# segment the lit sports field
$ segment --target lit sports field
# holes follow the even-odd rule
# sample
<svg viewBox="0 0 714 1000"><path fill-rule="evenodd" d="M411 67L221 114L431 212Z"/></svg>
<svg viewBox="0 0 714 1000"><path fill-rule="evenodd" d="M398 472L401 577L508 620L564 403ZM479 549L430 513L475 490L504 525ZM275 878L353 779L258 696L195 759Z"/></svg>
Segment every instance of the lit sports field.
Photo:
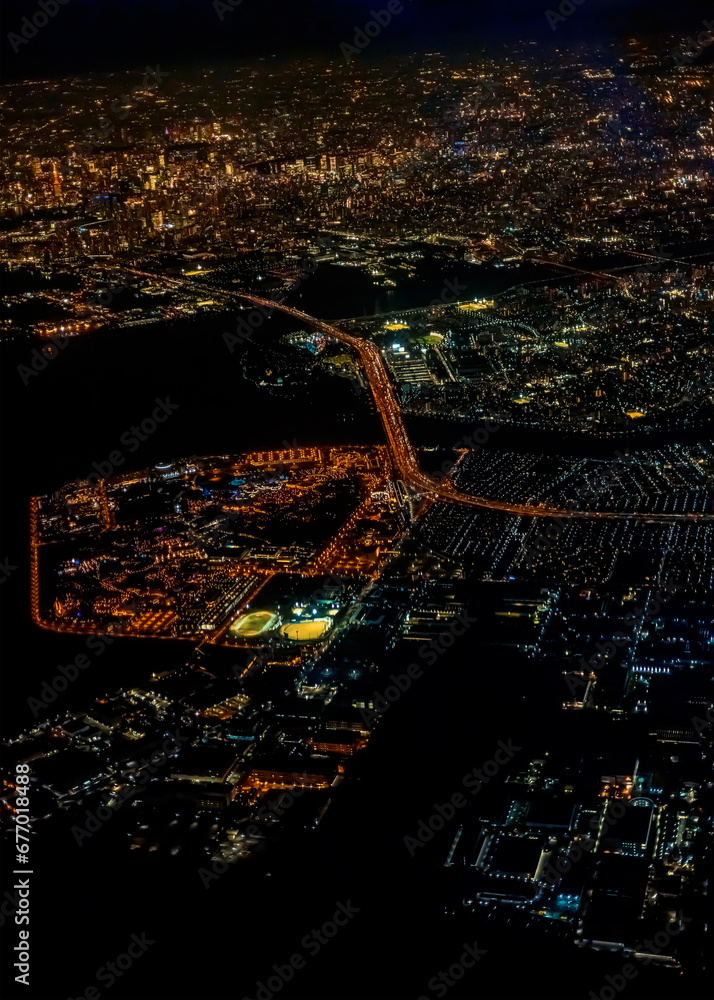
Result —
<svg viewBox="0 0 714 1000"><path fill-rule="evenodd" d="M259 635L273 626L277 619L277 615L264 611L257 611L240 617L230 628L229 633L230 635L241 638L251 638Z"/></svg>
<svg viewBox="0 0 714 1000"><path fill-rule="evenodd" d="M303 620L291 622L283 626L280 630L280 634L290 639L303 642L308 641L315 641L321 639L333 624L332 620L323 618L307 618Z"/></svg>

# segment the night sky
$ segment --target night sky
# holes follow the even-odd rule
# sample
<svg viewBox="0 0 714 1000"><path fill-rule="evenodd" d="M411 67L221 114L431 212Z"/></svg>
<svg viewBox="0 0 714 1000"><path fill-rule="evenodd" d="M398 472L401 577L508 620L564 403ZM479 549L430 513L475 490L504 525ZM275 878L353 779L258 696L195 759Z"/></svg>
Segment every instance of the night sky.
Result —
<svg viewBox="0 0 714 1000"><path fill-rule="evenodd" d="M3 3L2 56L2 80L34 79L106 69L124 69L157 61L173 68L261 56L317 53L340 58L339 43L352 41L355 26L362 27L370 18L370 10L381 10L387 2L360 0L231 0L235 7L206 0L68 0L59 6L48 24L26 43L12 45L8 35L19 32L24 17L39 11L38 0L7 0ZM686 38L713 11L707 0L690 0L686 4L658 3L647 0L584 0L575 6L564 0L564 10L573 10L554 30L546 17L546 10L558 11L561 0L507 0L479 4L477 0L405 0L396 24L380 36L380 44L363 58L378 58L386 53L427 47L511 44L519 38L536 38L543 46L568 45L577 42L669 31ZM51 12L57 0L44 0Z"/></svg>

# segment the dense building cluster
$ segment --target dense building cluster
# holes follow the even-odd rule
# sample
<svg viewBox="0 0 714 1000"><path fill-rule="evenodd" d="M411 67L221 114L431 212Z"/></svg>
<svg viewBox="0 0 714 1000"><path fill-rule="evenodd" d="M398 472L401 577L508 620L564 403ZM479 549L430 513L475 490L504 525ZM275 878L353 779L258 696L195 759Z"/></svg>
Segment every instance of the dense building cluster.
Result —
<svg viewBox="0 0 714 1000"><path fill-rule="evenodd" d="M131 73L7 85L1 91L8 141L0 157L0 263L7 281L0 336L18 355L16 390L24 392L67 346L146 334L176 350L173 334L200 331L202 352L221 323L220 360L238 362L224 378L255 393L252 417L280 402L300 432L299 403L313 396L323 408L324 438L166 461L136 472L129 457L172 409L160 402L89 475L30 501L32 626L86 640L86 649L27 700L35 722L3 744L11 765L28 767L32 826L72 835L78 847L100 831L107 849L193 862L205 886L227 871L261 871L290 844L312 837L335 800L346 801L393 723L388 709L418 684L449 692L453 702L422 707L382 784L399 797L426 729L458 718L471 735L470 699L490 705L506 760L465 776L451 806L404 835L410 856L429 842L435 896L443 914L681 971L701 971L712 841L714 454L708 435L714 402L711 69L633 39L622 50L605 44L544 56L528 44L458 59L434 53L360 62L270 60L191 73L150 67L139 83ZM154 642L151 669L138 683L71 685L104 649ZM300 297L322 280L338 300L311 316ZM331 400L336 397L360 433L341 444ZM23 789L7 779L0 805L12 817ZM344 298L364 306L330 326ZM379 415L385 443L369 444Z"/></svg>

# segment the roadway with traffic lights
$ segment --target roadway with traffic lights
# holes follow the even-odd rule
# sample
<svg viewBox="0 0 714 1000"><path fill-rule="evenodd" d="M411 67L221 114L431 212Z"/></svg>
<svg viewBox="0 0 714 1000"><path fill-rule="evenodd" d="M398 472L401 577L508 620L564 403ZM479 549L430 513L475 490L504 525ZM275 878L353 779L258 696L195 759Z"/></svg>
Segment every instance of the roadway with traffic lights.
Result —
<svg viewBox="0 0 714 1000"><path fill-rule="evenodd" d="M626 519L657 522L704 521L714 519L714 514L690 513L666 514L630 513L559 508L546 504L515 503L480 497L462 491L449 482L436 482L420 469L415 450L408 436L402 417L402 413L379 349L374 343L351 336L333 325L282 303L245 293L232 293L237 297L262 308L276 309L299 320L319 332L348 346L358 354L381 418L394 465L400 477L420 494L449 502L484 508L500 510L522 516L558 518L605 519Z"/></svg>
<svg viewBox="0 0 714 1000"><path fill-rule="evenodd" d="M402 417L401 410L380 352L375 344L352 336L333 325L280 302L247 293L228 292L200 282L163 277L164 282L175 287L198 286L211 291L214 296L228 301L238 299L247 301L264 310L278 310L297 319L316 330L352 348L359 356L383 424L393 463L403 481L414 488L421 496L481 508L501 510L521 516L559 518L602 519L625 519L666 523L711 521L714 517L714 513L676 513L669 514L558 508L544 503L535 504L515 503L481 497L462 491L448 481L436 482L420 469L415 450L408 436ZM129 273L156 280L157 274L128 268ZM581 272L600 278L613 278L603 272Z"/></svg>

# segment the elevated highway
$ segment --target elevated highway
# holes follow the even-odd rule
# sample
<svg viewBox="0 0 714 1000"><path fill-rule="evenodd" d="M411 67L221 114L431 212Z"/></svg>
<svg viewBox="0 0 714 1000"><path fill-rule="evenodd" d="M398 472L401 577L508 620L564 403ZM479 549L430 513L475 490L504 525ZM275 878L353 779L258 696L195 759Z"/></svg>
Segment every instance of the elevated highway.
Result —
<svg viewBox="0 0 714 1000"><path fill-rule="evenodd" d="M451 483L432 480L420 468L415 450L408 436L402 417L401 409L379 350L374 343L362 340L344 332L334 325L311 316L293 307L247 293L232 293L238 298L263 308L276 309L295 318L321 333L346 345L358 354L380 415L394 465L403 480L421 494L445 501L476 507L499 510L522 516L556 518L602 519L626 519L668 523L686 521L711 521L714 514L692 513L662 514L630 513L615 511L574 510L543 504L526 504L479 497L460 490Z"/></svg>

